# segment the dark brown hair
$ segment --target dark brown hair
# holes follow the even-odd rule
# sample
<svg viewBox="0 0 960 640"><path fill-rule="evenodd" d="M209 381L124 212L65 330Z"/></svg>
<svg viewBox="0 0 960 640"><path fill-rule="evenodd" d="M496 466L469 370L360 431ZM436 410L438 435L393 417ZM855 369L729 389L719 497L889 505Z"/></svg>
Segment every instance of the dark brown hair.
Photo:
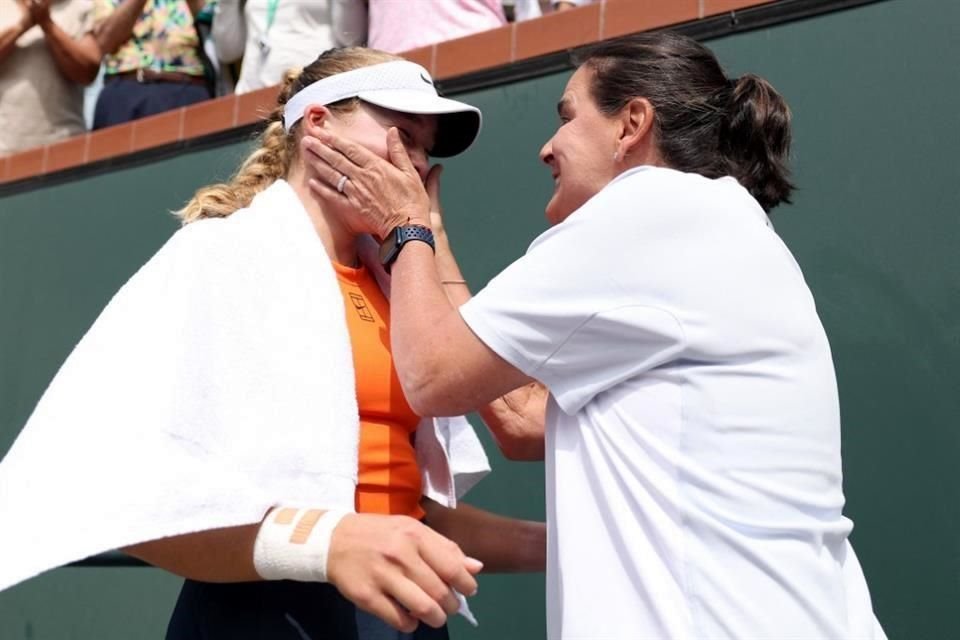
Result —
<svg viewBox="0 0 960 640"><path fill-rule="evenodd" d="M640 34L596 45L577 57L576 63L594 71L591 93L602 114L615 115L635 97L645 97L653 105L655 116L654 130L659 151L669 167L682 171L697 173L711 178L732 175L747 189L766 211L788 200L795 186L790 182L787 161L791 140L790 127L791 113L785 101L768 82L752 74L729 80L711 51L691 38L670 32Z"/></svg>

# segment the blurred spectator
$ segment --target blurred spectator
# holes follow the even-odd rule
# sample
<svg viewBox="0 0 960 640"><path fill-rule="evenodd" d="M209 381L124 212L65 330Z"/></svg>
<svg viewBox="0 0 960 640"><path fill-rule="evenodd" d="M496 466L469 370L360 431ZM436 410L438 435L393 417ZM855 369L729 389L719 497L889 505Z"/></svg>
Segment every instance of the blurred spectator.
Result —
<svg viewBox="0 0 960 640"><path fill-rule="evenodd" d="M212 85L214 96L221 96L234 93L240 67L239 63L227 62L222 61L218 56L212 33L213 21L219 5L219 0L208 0L200 12L194 14L194 25L201 43L202 60L207 71L208 79L212 79Z"/></svg>
<svg viewBox="0 0 960 640"><path fill-rule="evenodd" d="M527 20L539 17L546 13L562 11L574 8L588 4L595 0L504 0L504 5L513 7L513 16L516 21L520 21Z"/></svg>
<svg viewBox="0 0 960 640"><path fill-rule="evenodd" d="M204 0L95 0L95 35L102 50L108 54L105 59L104 87L99 97L94 116L94 128L99 129L209 99L212 93L203 63L198 35L194 25L194 16L202 7Z"/></svg>
<svg viewBox="0 0 960 640"><path fill-rule="evenodd" d="M213 23L212 36L217 56L221 62L231 63L243 60L236 91L242 93L279 83L288 69L302 67L315 60L321 52L331 47L363 44L366 39L365 11L362 5L350 0L219 0Z"/></svg>
<svg viewBox="0 0 960 640"><path fill-rule="evenodd" d="M90 32L92 24L91 0L0 0L0 155L27 148L46 144L84 131L83 108L83 85L90 83L96 76L100 59L100 50Z"/></svg>
<svg viewBox="0 0 960 640"><path fill-rule="evenodd" d="M554 11L561 11L571 9L594 2L596 0L560 0L549 3Z"/></svg>
<svg viewBox="0 0 960 640"><path fill-rule="evenodd" d="M352 0L353 7L362 10L366 5L368 29L368 43L370 47L396 53L498 27L507 23L500 0L382 0Z"/></svg>

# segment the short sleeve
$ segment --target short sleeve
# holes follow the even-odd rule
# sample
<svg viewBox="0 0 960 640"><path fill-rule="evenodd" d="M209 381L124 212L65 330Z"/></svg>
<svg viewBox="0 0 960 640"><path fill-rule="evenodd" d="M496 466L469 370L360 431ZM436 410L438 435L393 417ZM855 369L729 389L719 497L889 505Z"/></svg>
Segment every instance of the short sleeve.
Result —
<svg viewBox="0 0 960 640"><path fill-rule="evenodd" d="M511 265L460 309L461 316L478 338L511 364L547 386L565 412L574 413L601 392L677 357L686 344L680 322L659 299L655 274L639 278L633 269L628 240L623 240L624 230L595 206L593 211L582 209L538 238L524 256Z"/></svg>

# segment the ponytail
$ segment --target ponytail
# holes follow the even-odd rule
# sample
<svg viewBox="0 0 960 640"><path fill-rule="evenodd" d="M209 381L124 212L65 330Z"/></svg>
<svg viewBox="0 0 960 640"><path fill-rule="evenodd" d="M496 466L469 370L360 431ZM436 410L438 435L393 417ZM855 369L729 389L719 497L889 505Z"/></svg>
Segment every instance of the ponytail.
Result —
<svg viewBox="0 0 960 640"><path fill-rule="evenodd" d="M720 132L720 152L727 160L729 172L747 189L766 211L784 202L789 203L791 193L795 188L789 178L789 170L787 164L791 141L790 123L791 111L781 96L767 81L753 74L747 74L734 81L730 98L728 115Z"/></svg>
<svg viewBox="0 0 960 640"><path fill-rule="evenodd" d="M577 56L576 62L593 70L591 93L601 113L614 117L635 97L645 97L654 106L654 129L658 150L668 167L713 178L733 175L767 211L782 202L787 202L794 187L790 181L787 165L790 143L790 112L784 100L769 83L754 75L746 75L736 81L728 80L715 56L708 48L688 37L668 32L637 34L602 43Z"/></svg>

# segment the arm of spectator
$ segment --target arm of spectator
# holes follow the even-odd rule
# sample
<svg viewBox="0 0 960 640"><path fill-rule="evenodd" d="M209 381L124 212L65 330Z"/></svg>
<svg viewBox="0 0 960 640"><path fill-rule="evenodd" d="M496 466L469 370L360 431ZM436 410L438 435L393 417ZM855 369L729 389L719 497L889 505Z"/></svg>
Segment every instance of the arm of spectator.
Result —
<svg viewBox="0 0 960 640"><path fill-rule="evenodd" d="M331 7L331 21L334 40L338 46L357 46L365 44L367 40L368 18L367 0L333 0Z"/></svg>
<svg viewBox="0 0 960 640"><path fill-rule="evenodd" d="M146 0L123 0L106 18L99 22L94 31L94 35L101 50L105 55L114 53L131 38L134 27L143 10Z"/></svg>
<svg viewBox="0 0 960 640"><path fill-rule="evenodd" d="M17 4L19 5L22 13L20 20L8 28L0 32L0 64L2 64L5 60L14 50L16 42L24 33L35 25L26 4L25 0L18 0Z"/></svg>
<svg viewBox="0 0 960 640"><path fill-rule="evenodd" d="M61 74L73 83L84 85L91 83L97 76L102 55L94 37L88 33L76 39L67 33L54 22L50 14L50 0L30 0L28 5L30 14L34 22L43 30L48 47Z"/></svg>
<svg viewBox="0 0 960 640"><path fill-rule="evenodd" d="M226 63L238 62L243 57L246 39L246 25L243 12L243 7L240 0L220 0L216 8L212 25L212 36L218 59Z"/></svg>
<svg viewBox="0 0 960 640"><path fill-rule="evenodd" d="M501 516L462 502L452 509L443 506L425 497L420 503L426 514L426 522L431 528L457 544L467 556L475 558L483 562L485 572L541 572L545 571L546 549L546 528L544 523Z"/></svg>
<svg viewBox="0 0 960 640"><path fill-rule="evenodd" d="M193 17L195 17L204 7L207 4L208 0L186 0L188 6L190 10Z"/></svg>

